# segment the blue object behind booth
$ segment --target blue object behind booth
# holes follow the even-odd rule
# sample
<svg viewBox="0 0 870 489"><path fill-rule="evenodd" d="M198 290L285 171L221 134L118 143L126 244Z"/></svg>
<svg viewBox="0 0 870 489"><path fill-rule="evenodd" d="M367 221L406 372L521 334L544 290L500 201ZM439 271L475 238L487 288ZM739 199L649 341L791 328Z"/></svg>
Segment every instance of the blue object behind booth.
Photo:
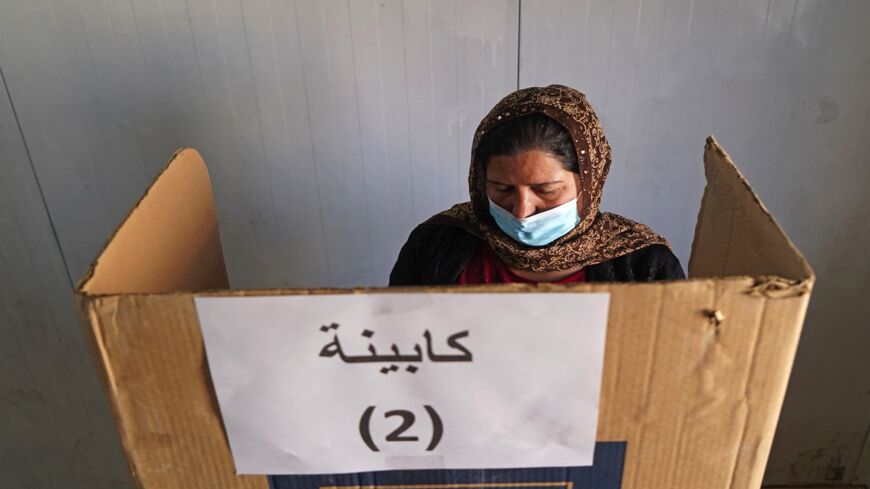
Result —
<svg viewBox="0 0 870 489"><path fill-rule="evenodd" d="M438 469L430 470L403 470L368 472L343 474L291 475L269 476L271 489L340 489L345 488L388 489L392 486L416 486L420 489L436 489L449 484L451 489L479 488L498 489L502 487L536 489L552 488L577 489L620 489L626 446L626 442L596 442L593 466L510 469L479 469L457 470Z"/></svg>

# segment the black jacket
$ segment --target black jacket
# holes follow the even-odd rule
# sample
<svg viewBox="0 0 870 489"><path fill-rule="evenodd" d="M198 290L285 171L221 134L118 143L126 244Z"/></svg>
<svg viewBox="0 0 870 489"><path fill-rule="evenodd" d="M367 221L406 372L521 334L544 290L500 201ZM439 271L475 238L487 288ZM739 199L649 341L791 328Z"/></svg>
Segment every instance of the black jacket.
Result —
<svg viewBox="0 0 870 489"><path fill-rule="evenodd" d="M412 285L445 285L456 284L461 273L470 259L483 244L482 240L462 229L452 226L424 222L414 229L402 249L390 275L389 286ZM652 245L597 265L586 266L586 280L590 282L636 282L660 280L683 279L685 275L677 257L665 245Z"/></svg>

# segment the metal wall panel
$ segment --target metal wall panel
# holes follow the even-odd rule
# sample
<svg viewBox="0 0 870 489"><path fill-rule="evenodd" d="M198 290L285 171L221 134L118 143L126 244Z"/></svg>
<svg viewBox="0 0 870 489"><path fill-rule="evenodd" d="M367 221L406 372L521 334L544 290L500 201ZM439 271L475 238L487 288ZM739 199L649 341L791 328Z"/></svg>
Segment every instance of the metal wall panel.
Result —
<svg viewBox="0 0 870 489"><path fill-rule="evenodd" d="M862 257L870 239L868 200L870 139L866 135L870 120L870 3L864 1L770 0L761 2L703 0L524 1L521 8L520 87L564 82L585 92L601 117L615 156L602 207L648 224L669 238L684 265L687 261L703 182L701 155L705 135L712 133L728 149L773 213L816 269L819 276L765 480L777 484L842 481L870 482L867 464L859 471L858 458L870 427L870 369L868 359L870 302L863 298L870 262Z"/></svg>
<svg viewBox="0 0 870 489"><path fill-rule="evenodd" d="M87 267L106 239L175 149L192 145L204 154L214 182L225 254L234 287L384 285L400 246L416 223L464 198L471 132L488 107L517 85L518 3L509 0L439 1L188 0L184 2L69 0L0 1L0 59L9 95L2 91L3 191L0 289L3 301L0 400L2 419L0 487L124 487L130 480L72 308L70 288ZM25 158L22 131L31 151ZM9 98L19 111L13 118Z"/></svg>
<svg viewBox="0 0 870 489"><path fill-rule="evenodd" d="M229 272L233 286L383 285L403 240L416 223L464 198L471 132L485 110L517 84L518 3L490 0L467 2L403 1L218 0L100 2L95 0L36 2L6 2L0 27L4 40L2 55L12 96L20 107L20 123L31 141L35 167L73 277L79 277L104 241L169 155L180 146L195 146L204 154L214 180Z"/></svg>
<svg viewBox="0 0 870 489"><path fill-rule="evenodd" d="M117 435L109 416L108 406L96 377L94 367L80 333L81 329L73 312L70 280L57 244L5 86L0 65L0 488L46 487L95 488L132 487Z"/></svg>

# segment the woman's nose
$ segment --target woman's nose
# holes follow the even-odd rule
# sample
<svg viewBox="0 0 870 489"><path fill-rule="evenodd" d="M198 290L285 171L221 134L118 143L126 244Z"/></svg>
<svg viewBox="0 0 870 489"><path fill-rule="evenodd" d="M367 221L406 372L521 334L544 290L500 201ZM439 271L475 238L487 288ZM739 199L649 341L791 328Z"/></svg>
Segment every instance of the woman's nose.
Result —
<svg viewBox="0 0 870 489"><path fill-rule="evenodd" d="M534 195L529 191L518 190L516 194L516 200L513 207L512 212L516 218L521 219L534 215L536 211L536 206L534 200Z"/></svg>

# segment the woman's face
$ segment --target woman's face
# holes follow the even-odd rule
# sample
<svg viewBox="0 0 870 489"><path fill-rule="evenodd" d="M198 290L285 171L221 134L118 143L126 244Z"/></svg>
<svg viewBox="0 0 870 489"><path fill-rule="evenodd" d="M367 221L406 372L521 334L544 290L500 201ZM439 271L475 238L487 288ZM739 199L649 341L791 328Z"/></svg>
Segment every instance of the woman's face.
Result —
<svg viewBox="0 0 870 489"><path fill-rule="evenodd" d="M577 174L565 169L557 158L538 150L531 150L512 156L492 156L486 166L486 191L491 200L520 219L539 213L566 203L578 196Z"/></svg>

